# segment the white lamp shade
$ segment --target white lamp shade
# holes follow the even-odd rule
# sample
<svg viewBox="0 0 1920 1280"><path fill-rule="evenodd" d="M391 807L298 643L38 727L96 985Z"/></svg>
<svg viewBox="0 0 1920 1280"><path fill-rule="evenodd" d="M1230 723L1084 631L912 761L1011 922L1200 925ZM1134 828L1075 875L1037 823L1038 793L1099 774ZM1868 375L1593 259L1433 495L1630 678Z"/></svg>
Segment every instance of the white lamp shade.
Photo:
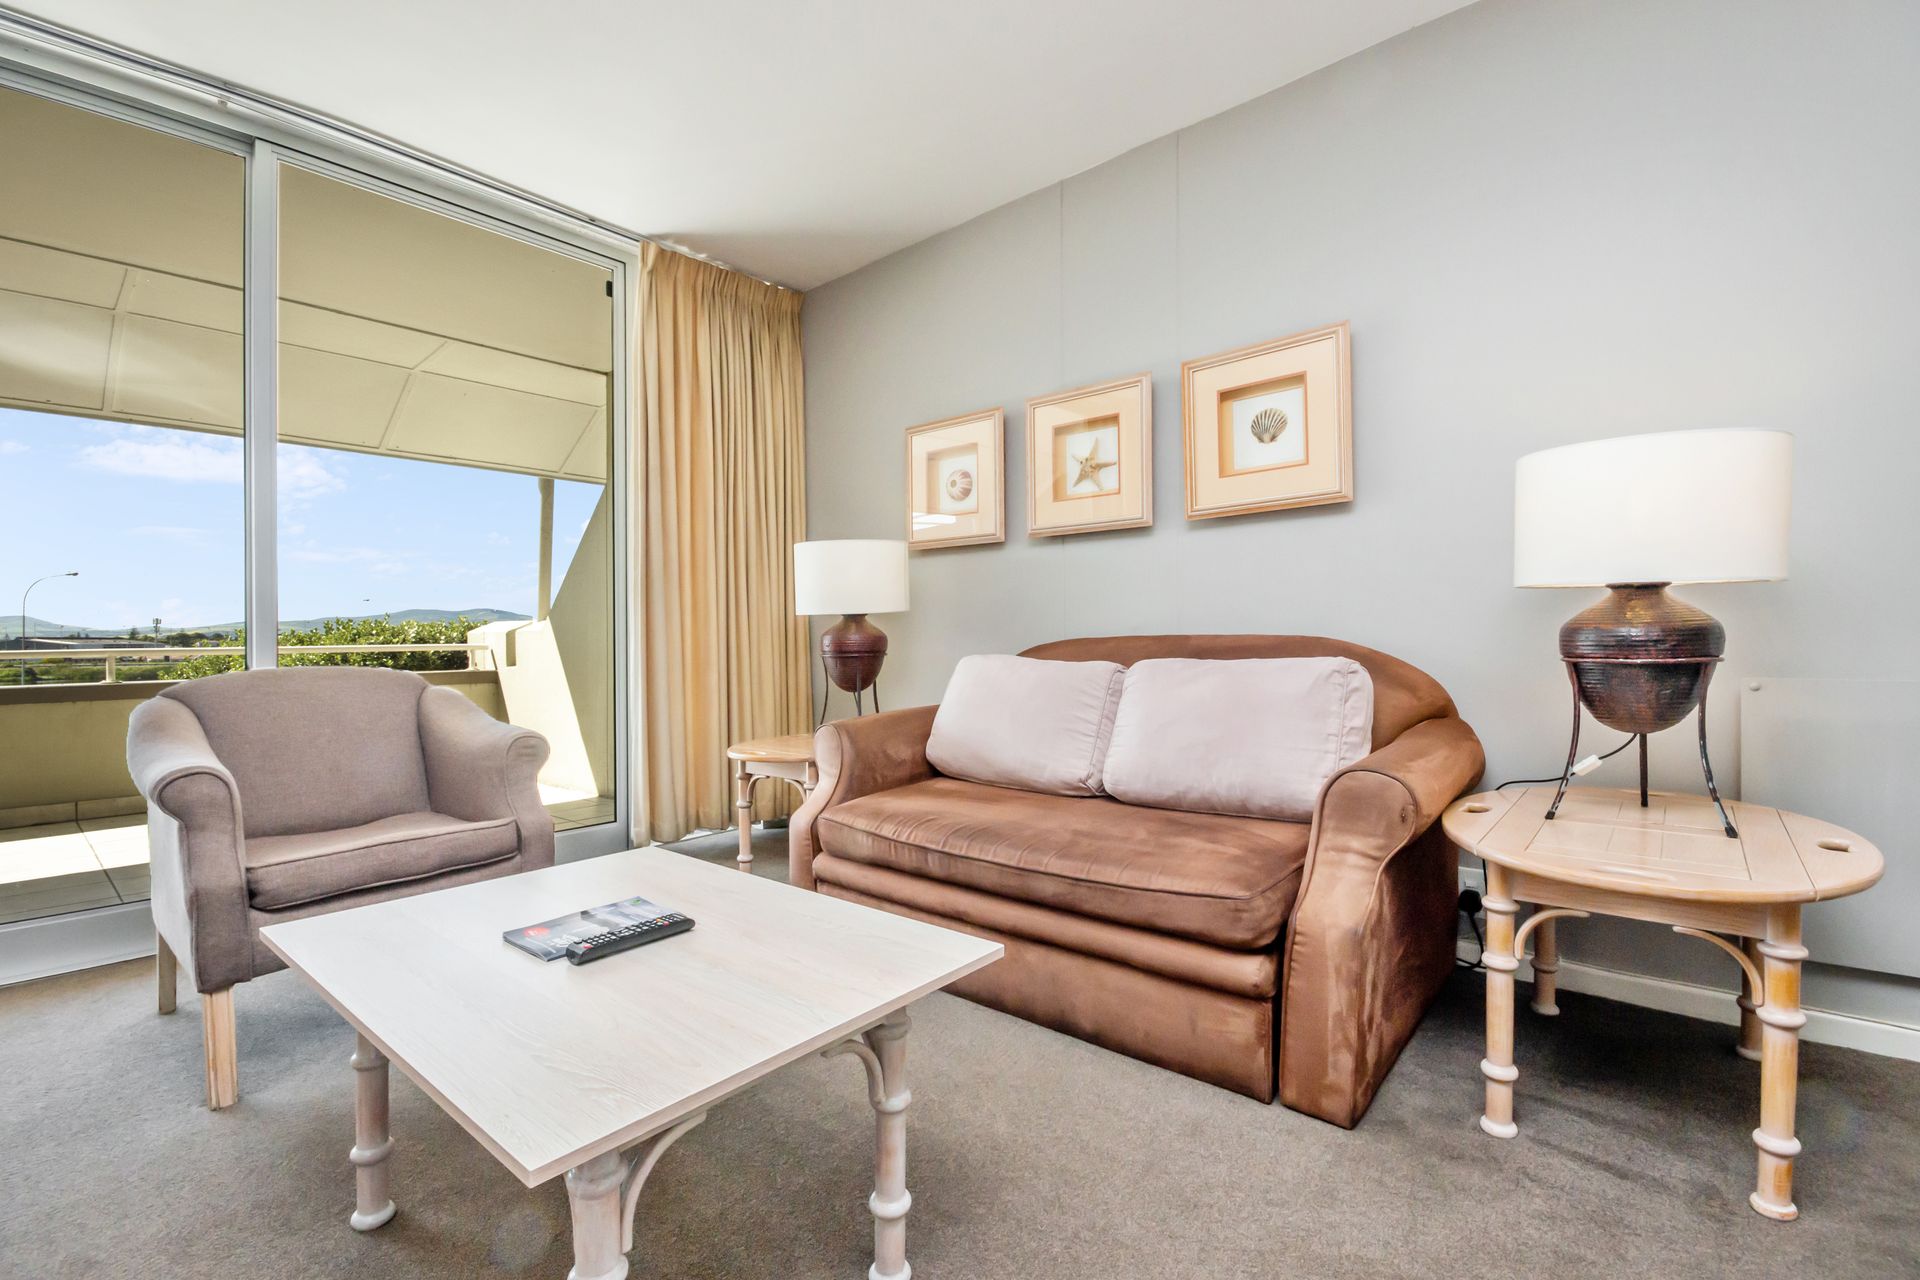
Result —
<svg viewBox="0 0 1920 1280"><path fill-rule="evenodd" d="M819 540L794 544L795 605L797 615L833 615L893 613L908 610L908 543L896 540Z"/></svg>
<svg viewBox="0 0 1920 1280"><path fill-rule="evenodd" d="M1514 582L1519 587L1597 586L1624 583L1764 581L1787 577L1792 436L1782 431L1700 430L1629 436L1570 445L1525 455L1516 464Z"/></svg>

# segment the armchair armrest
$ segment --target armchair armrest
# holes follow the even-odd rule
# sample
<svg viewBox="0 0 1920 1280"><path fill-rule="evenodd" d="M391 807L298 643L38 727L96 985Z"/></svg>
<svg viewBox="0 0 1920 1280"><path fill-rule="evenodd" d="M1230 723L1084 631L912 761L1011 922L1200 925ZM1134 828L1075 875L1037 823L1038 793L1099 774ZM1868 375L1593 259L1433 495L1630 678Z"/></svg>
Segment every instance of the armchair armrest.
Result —
<svg viewBox="0 0 1920 1280"><path fill-rule="evenodd" d="M199 719L186 704L162 695L140 703L130 718L127 745L128 768L137 789L148 801L153 910L157 929L193 975L197 990L206 992L223 989L254 976L243 859L244 839L241 799L234 777L213 752Z"/></svg>
<svg viewBox="0 0 1920 1280"><path fill-rule="evenodd" d="M819 781L810 797L789 821L790 883L809 889L816 887L811 864L819 851L815 833L815 821L824 810L866 794L892 789L932 777L934 772L924 755L937 707L929 705L828 723L816 732L813 745Z"/></svg>
<svg viewBox="0 0 1920 1280"><path fill-rule="evenodd" d="M420 727L430 800L437 812L468 821L513 817L520 831L520 855L528 869L553 865L555 824L540 798L537 774L551 752L546 738L533 730L497 721L462 695L448 688L430 687L420 698Z"/></svg>
<svg viewBox="0 0 1920 1280"><path fill-rule="evenodd" d="M1426 720L1329 780L1317 801L1300 895L1291 920L1284 957L1280 1075L1282 1100L1289 1106L1349 1128L1356 1123L1453 965L1457 890L1456 860L1435 822L1448 803L1474 786L1484 767L1484 754L1475 733L1455 715Z"/></svg>

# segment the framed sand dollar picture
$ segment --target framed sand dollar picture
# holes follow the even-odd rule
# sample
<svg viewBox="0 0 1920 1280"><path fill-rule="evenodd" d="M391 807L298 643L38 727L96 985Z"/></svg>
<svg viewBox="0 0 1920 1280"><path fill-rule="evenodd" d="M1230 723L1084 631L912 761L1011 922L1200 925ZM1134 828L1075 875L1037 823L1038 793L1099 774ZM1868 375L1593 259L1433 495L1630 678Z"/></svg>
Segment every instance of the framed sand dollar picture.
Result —
<svg viewBox="0 0 1920 1280"><path fill-rule="evenodd" d="M1353 500L1350 343L1348 323L1343 323L1186 362L1182 367L1187 516L1191 520Z"/></svg>
<svg viewBox="0 0 1920 1280"><path fill-rule="evenodd" d="M907 431L909 547L923 549L1004 542L1004 413L998 408L913 427Z"/></svg>
<svg viewBox="0 0 1920 1280"><path fill-rule="evenodd" d="M1063 391L1027 401L1030 536L1050 536L1146 526L1151 524L1151 381L1144 375Z"/></svg>

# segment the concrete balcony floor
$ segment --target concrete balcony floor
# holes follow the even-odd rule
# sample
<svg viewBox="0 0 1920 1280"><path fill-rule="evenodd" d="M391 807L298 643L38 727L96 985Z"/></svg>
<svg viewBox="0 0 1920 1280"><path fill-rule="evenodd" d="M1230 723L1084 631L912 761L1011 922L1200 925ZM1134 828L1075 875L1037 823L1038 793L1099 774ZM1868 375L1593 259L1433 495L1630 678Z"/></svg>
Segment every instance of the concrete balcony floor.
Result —
<svg viewBox="0 0 1920 1280"><path fill-rule="evenodd" d="M0 924L143 901L150 895L150 856L145 815L85 819L0 830ZM589 796L543 787L543 799L560 831L610 822L616 814L613 797Z"/></svg>
<svg viewBox="0 0 1920 1280"><path fill-rule="evenodd" d="M0 924L145 900L149 895L149 854L145 816L141 815L81 820L0 830Z"/></svg>

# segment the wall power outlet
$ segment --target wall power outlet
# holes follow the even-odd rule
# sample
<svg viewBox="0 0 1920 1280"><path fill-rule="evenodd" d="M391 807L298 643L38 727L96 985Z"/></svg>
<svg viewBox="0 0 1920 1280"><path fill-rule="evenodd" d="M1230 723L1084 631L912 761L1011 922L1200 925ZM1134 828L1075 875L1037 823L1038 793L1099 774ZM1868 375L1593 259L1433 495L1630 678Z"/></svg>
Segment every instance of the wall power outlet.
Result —
<svg viewBox="0 0 1920 1280"><path fill-rule="evenodd" d="M1486 884L1484 872L1479 866L1463 866L1458 867L1458 887L1463 890L1470 889L1484 896L1486 892Z"/></svg>

